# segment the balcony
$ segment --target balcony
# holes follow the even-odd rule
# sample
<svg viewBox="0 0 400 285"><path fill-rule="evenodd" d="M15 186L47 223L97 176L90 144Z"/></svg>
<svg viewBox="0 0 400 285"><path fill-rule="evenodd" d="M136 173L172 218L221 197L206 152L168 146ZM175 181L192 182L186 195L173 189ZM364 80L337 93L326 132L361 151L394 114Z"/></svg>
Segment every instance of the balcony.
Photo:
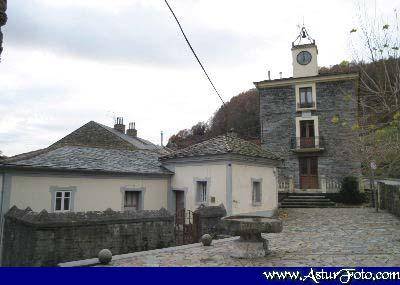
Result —
<svg viewBox="0 0 400 285"><path fill-rule="evenodd" d="M290 147L292 151L297 152L319 152L324 150L325 148L325 142L323 137L293 137L292 139L291 137L291 142Z"/></svg>
<svg viewBox="0 0 400 285"><path fill-rule="evenodd" d="M311 109L309 110L316 109L316 102L303 102L301 103L297 103L297 110L306 110Z"/></svg>

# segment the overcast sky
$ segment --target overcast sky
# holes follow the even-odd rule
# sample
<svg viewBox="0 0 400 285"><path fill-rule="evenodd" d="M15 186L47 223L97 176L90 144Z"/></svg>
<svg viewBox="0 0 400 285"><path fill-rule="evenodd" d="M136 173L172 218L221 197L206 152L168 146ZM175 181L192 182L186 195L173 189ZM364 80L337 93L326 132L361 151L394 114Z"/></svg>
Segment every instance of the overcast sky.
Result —
<svg viewBox="0 0 400 285"><path fill-rule="evenodd" d="M4 50L0 67L0 150L8 156L45 147L91 120L111 126L115 116L123 116L126 124L135 120L139 136L160 144L160 130L164 131L166 138L184 128L188 128L199 121L205 121L220 107L220 102L192 56L163 0L10 0L8 4L8 24L3 28L4 38ZM298 25L304 22L319 47L319 66L329 66L350 58L349 31L357 25L356 1L343 0L337 1L306 0L302 1L228 0L169 0L198 54L205 64L217 87L225 100L253 87L252 82L266 79L268 69L276 79L282 71L285 78L291 76L291 43L298 34ZM392 13L394 8L400 9L393 0L376 0L376 11L384 16ZM375 12L375 0L366 0L367 7Z"/></svg>

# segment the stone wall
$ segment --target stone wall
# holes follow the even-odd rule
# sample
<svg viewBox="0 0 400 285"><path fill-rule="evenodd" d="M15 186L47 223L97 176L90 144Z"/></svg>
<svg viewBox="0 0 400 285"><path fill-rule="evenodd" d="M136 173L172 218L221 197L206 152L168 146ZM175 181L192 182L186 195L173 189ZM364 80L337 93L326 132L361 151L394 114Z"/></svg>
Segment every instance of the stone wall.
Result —
<svg viewBox="0 0 400 285"><path fill-rule="evenodd" d="M197 209L193 214L198 215L199 219L198 218L199 224L197 225L198 235L200 237L205 234L210 234L214 238L223 233L221 232L220 225L221 219L227 215L226 209L222 203L221 205L217 206L202 206Z"/></svg>
<svg viewBox="0 0 400 285"><path fill-rule="evenodd" d="M336 179L341 180L344 176L353 175L357 176L360 172L360 163L352 157L349 145L356 135L351 131L351 127L356 121L356 115L357 113L355 100L356 94L356 81L348 80L346 81L316 82L317 110L311 112L311 116L318 116L319 128L319 136L324 138L325 144L325 150L319 153L315 153L312 155L318 155L318 172L320 176L329 179ZM280 153L285 160L284 164L279 170L280 178L293 178L295 183L295 188L299 188L299 174L298 157L305 154L297 154L290 150L291 138L296 137L296 123L295 118L301 116L301 112L296 112L295 85L286 86L264 89L260 89L260 117L262 129L262 145L276 153ZM338 124L332 123L332 118L336 116L340 119ZM349 94L353 99L348 101L346 98Z"/></svg>
<svg viewBox="0 0 400 285"><path fill-rule="evenodd" d="M399 217L400 217L400 186L387 185L382 183L379 183L379 191L380 209L389 211L391 213Z"/></svg>
<svg viewBox="0 0 400 285"><path fill-rule="evenodd" d="M37 213L29 209L23 210L13 207L5 216L5 226L2 263L3 266L54 266L61 262L85 259L97 257L98 252L102 249L109 248L114 255L167 247L175 245L174 226L174 216L164 209L157 211L117 212L110 210L102 212L70 213L60 214L48 213L44 211Z"/></svg>

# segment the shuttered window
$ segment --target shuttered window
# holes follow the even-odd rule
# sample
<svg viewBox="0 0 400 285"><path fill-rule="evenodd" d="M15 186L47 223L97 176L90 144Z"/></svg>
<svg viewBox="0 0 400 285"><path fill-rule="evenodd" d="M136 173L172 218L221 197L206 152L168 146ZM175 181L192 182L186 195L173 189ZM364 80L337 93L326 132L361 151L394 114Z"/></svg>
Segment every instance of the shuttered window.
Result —
<svg viewBox="0 0 400 285"><path fill-rule="evenodd" d="M259 181L253 181L252 184L252 201L253 205L259 205L262 203L262 199L261 182Z"/></svg>
<svg viewBox="0 0 400 285"><path fill-rule="evenodd" d="M196 186L197 187L196 192L196 202L199 203L207 203L207 181L197 181Z"/></svg>

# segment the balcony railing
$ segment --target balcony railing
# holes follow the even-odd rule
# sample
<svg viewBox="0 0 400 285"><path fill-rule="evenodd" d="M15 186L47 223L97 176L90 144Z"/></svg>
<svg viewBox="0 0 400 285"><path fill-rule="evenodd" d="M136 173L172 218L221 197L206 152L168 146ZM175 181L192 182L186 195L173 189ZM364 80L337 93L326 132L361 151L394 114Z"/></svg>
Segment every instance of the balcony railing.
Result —
<svg viewBox="0 0 400 285"><path fill-rule="evenodd" d="M297 103L297 109L309 109L316 108L316 103L314 102L303 102L301 103Z"/></svg>
<svg viewBox="0 0 400 285"><path fill-rule="evenodd" d="M294 150L321 150L325 148L325 142L323 137L295 137L291 138L291 149Z"/></svg>

